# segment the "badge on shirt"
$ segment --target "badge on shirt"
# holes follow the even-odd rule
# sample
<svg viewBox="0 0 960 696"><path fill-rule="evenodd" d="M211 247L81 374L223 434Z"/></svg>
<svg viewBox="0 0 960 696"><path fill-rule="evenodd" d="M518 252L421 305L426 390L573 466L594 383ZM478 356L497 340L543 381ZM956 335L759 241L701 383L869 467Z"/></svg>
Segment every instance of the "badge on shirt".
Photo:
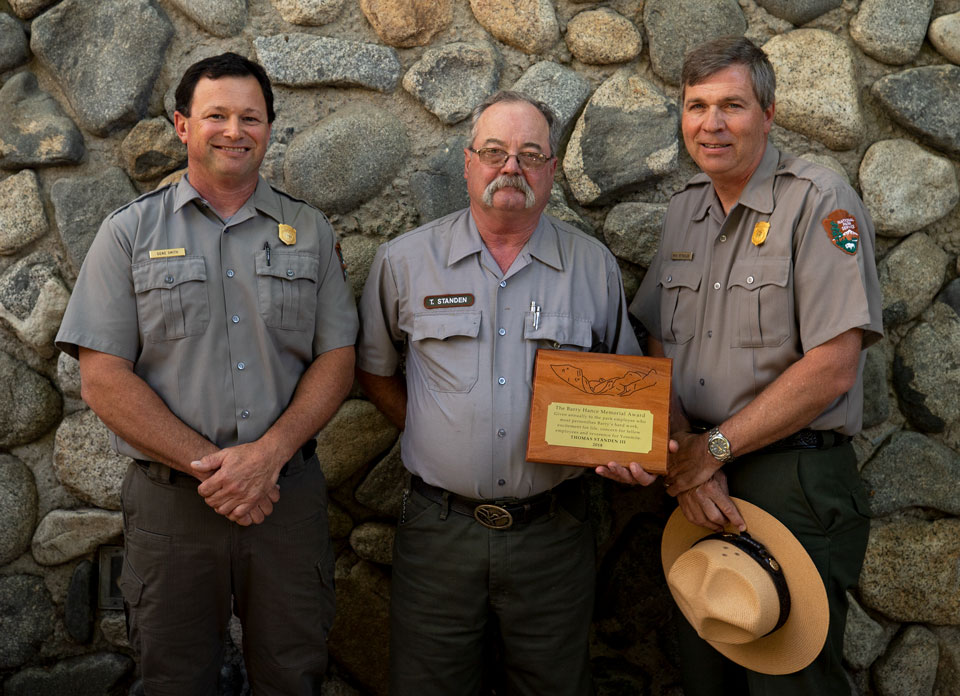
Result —
<svg viewBox="0 0 960 696"><path fill-rule="evenodd" d="M760 221L755 224L750 241L756 246L762 245L766 240L770 227L770 223L766 221Z"/></svg>
<svg viewBox="0 0 960 696"><path fill-rule="evenodd" d="M174 248L170 249L149 250L149 258L153 259L185 256L185 248Z"/></svg>
<svg viewBox="0 0 960 696"><path fill-rule="evenodd" d="M684 260L688 261L692 261L694 257L694 252L686 251L676 251L671 253L671 260L676 261Z"/></svg>
<svg viewBox="0 0 960 696"><path fill-rule="evenodd" d="M824 228L832 243L842 251L850 255L856 255L859 243L859 235L856 218L846 210L838 209L831 212L822 222Z"/></svg>
<svg viewBox="0 0 960 696"><path fill-rule="evenodd" d="M293 245L296 241L296 230L292 226L280 223L278 227L278 238L286 245Z"/></svg>
<svg viewBox="0 0 960 696"><path fill-rule="evenodd" d="M469 293L459 293L455 294L426 296L423 301L423 306L428 309L444 308L449 307L468 307L473 305L475 300L474 295Z"/></svg>

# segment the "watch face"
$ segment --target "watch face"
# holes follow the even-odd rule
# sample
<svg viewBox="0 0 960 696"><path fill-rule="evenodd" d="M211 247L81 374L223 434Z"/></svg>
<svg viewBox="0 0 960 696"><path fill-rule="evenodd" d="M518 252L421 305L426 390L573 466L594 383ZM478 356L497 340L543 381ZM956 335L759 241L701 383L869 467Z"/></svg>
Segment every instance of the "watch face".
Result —
<svg viewBox="0 0 960 696"><path fill-rule="evenodd" d="M711 437L708 442L708 450L716 459L723 461L730 457L730 447L729 443L723 435L718 432Z"/></svg>

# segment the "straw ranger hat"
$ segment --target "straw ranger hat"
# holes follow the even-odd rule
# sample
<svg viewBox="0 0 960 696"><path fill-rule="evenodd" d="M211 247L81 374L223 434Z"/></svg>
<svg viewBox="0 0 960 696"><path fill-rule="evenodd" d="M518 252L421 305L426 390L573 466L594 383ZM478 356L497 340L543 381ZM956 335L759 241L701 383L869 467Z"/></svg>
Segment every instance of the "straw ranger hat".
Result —
<svg viewBox="0 0 960 696"><path fill-rule="evenodd" d="M782 523L760 508L742 499L732 498L748 526L746 533L727 532L715 534L686 520L679 508L673 512L663 533L661 550L662 562L669 589L682 613L702 638L731 660L753 671L768 674L788 674L804 668L816 658L825 643L829 621L828 602L822 579L806 551Z"/></svg>

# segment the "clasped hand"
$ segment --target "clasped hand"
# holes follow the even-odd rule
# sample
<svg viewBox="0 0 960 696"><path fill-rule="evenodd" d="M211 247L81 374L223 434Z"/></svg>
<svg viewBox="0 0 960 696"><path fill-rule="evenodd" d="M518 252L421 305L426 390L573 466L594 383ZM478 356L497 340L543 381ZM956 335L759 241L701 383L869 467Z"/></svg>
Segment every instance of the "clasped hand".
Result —
<svg viewBox="0 0 960 696"><path fill-rule="evenodd" d="M281 498L277 482L279 466L274 466L254 442L220 450L190 464L198 478L203 479L198 488L198 492L215 511L242 526L261 523L273 512L273 505Z"/></svg>

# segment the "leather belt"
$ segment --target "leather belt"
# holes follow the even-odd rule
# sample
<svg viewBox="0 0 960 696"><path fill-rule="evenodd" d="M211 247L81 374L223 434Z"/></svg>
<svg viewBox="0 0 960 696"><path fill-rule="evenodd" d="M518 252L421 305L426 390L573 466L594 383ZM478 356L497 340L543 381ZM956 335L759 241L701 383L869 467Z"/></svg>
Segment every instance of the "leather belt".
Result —
<svg viewBox="0 0 960 696"><path fill-rule="evenodd" d="M825 450L851 441L851 436L828 430L819 430L803 429L791 435L761 448L758 452L775 452L798 449L814 449Z"/></svg>
<svg viewBox="0 0 960 696"><path fill-rule="evenodd" d="M134 459L133 461L153 479L162 483L199 485L199 481L190 474L169 467L161 463L153 461ZM316 439L310 439L299 449L289 461L285 463L280 472L279 478L296 473L302 470L303 466L316 452Z"/></svg>
<svg viewBox="0 0 960 696"><path fill-rule="evenodd" d="M497 530L505 530L515 525L527 523L553 511L558 497L574 491L573 483L579 484L579 479L571 479L560 484L549 491L524 499L499 499L487 500L473 499L458 495L424 482L419 476L413 475L411 479L411 489L432 502L447 505L451 511L473 518L484 527Z"/></svg>

